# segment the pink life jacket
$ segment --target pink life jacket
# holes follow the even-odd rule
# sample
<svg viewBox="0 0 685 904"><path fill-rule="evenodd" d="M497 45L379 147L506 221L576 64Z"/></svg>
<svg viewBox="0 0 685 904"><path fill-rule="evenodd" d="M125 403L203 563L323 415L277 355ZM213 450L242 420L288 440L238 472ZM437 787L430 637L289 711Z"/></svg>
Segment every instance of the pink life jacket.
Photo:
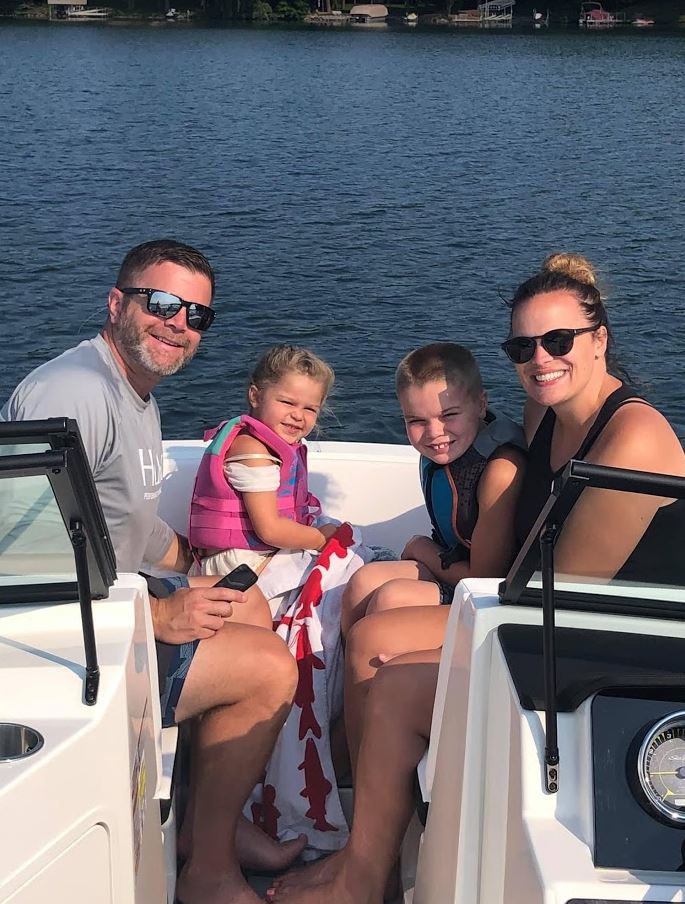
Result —
<svg viewBox="0 0 685 904"><path fill-rule="evenodd" d="M290 445L262 422L248 415L242 415L222 423L205 434L205 440L211 440L202 457L196 477L191 502L188 535L191 548L212 550L243 549L270 551L274 548L267 545L254 533L241 493L235 491L225 478L224 463L231 445L239 433L245 431L259 440L280 460L280 481L277 493L278 515L310 526L321 510L320 503L308 490L307 453L304 443Z"/></svg>

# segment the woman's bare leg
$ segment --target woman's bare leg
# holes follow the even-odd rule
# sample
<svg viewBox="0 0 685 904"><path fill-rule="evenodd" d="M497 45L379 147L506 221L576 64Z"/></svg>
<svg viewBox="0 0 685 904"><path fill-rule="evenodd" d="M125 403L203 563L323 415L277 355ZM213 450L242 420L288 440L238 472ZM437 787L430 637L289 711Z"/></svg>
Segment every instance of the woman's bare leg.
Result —
<svg viewBox="0 0 685 904"><path fill-rule="evenodd" d="M419 563L410 560L390 562L372 562L364 566L353 574L344 591L342 603L341 630L344 638L354 624L365 615L371 596L380 586L388 581L400 578L408 580L426 580L430 578L430 572Z"/></svg>
<svg viewBox="0 0 685 904"><path fill-rule="evenodd" d="M371 594L366 611L367 615L377 612L382 612L398 608L431 605L440 605L440 589L438 584L434 581L397 578L386 582Z"/></svg>
<svg viewBox="0 0 685 904"><path fill-rule="evenodd" d="M297 904L382 904L385 886L397 857L413 808L413 774L426 748L429 735L437 679L440 650L429 650L397 657L380 670L372 683L359 759L352 832L346 848L334 858L335 874L332 880L315 885L282 884L269 890L269 900Z"/></svg>
<svg viewBox="0 0 685 904"><path fill-rule="evenodd" d="M357 624L351 632L347 644L346 652L344 713L352 772L354 777L365 718L366 702L372 679L380 666L379 654L385 654L391 657L419 649L434 649L442 647L450 606L426 606L397 609L369 615Z"/></svg>
<svg viewBox="0 0 685 904"><path fill-rule="evenodd" d="M345 695L344 714L352 772L355 776L361 736L365 722L367 698L375 676L382 663L378 654L394 657L420 648L435 649L442 646L449 610L447 606L398 609L366 616L353 627L347 642L345 661ZM307 886L329 881L337 872L342 852L337 852L312 864L292 872L275 882L275 886L286 887L290 885Z"/></svg>

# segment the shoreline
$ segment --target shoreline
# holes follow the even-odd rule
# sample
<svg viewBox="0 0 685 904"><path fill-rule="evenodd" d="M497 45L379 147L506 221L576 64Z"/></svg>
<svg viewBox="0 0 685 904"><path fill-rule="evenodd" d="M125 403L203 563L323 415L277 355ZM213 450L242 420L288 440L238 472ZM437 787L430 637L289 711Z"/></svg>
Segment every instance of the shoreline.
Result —
<svg viewBox="0 0 685 904"><path fill-rule="evenodd" d="M176 16L170 17L160 7L174 7L173 0L166 0L156 8L131 8L134 0L114 0L114 5L91 0L90 7L83 5L84 13L95 8L109 11L104 15L59 16L55 13L68 5L68 0L53 10L46 2L35 3L25 0L0 0L0 19L15 21L35 21L64 22L85 21L112 24L194 24L202 26L224 24L277 25L303 25L323 27L352 25L348 16L354 0L338 0L342 9L330 12L312 11L307 0L254 0L249 15L231 15L237 8L226 0L213 0L210 11L194 5L175 7ZM395 5L386 4L389 14L383 25L396 26L455 28L471 33L478 30L517 31L587 31L578 25L579 0L547 0L547 21L533 21L533 4L527 0L521 3L512 23L490 23L456 20L455 13L466 6L476 6L478 0L447 0L449 8L439 0L431 7L406 1ZM616 0L603 0L604 8L619 18L610 28L596 29L603 32L678 32L685 28L685 16L682 4L673 0L644 0L640 2L621 3ZM654 20L653 27L637 28L632 20L644 15ZM407 23L405 17L410 12L418 14L418 19Z"/></svg>
<svg viewBox="0 0 685 904"><path fill-rule="evenodd" d="M30 12L0 12L0 21L59 24L87 23L102 25L190 25L202 27L231 26L252 26L256 27L281 26L352 28L356 25L350 22L348 12L338 16L322 13L311 13L300 19L282 18L274 15L266 19L217 18L208 16L201 11L179 10L175 19L160 15L120 13L114 9L110 15L101 17L50 17L47 8ZM420 13L418 20L408 28L402 13L391 13L383 24L387 27L401 27L405 30L445 28L468 33L490 31L507 33L536 32L542 31L587 34L588 30L578 26L577 21L568 18L552 22L542 28L526 17L515 17L511 26L492 26L452 22L442 12ZM630 21L618 22L612 27L599 30L602 34L613 33L623 34L630 33L652 34L681 33L685 28L685 16L680 16L679 20L663 22L648 28L637 27Z"/></svg>

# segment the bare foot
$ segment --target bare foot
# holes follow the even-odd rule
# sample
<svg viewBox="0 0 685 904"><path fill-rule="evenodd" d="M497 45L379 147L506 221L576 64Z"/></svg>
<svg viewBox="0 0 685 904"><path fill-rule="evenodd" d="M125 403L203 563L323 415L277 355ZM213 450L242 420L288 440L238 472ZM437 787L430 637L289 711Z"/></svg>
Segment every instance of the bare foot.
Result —
<svg viewBox="0 0 685 904"><path fill-rule="evenodd" d="M247 819L241 818L237 827L235 847L237 857L242 867L246 869L268 872L278 872L288 868L301 853L307 843L307 836L303 834L294 839L280 843L269 836L263 830L251 823Z"/></svg>
<svg viewBox="0 0 685 904"><path fill-rule="evenodd" d="M249 887L240 873L220 876L208 876L205 870L195 870L191 867L185 866L176 885L176 896L180 904L240 904L260 904L260 900Z"/></svg>
<svg viewBox="0 0 685 904"><path fill-rule="evenodd" d="M279 872L288 868L301 853L307 843L307 835L301 834L295 839L279 843L241 815L236 832L235 850L239 861L244 869L268 872ZM187 822L185 822L177 841L177 855L180 861L186 860L190 853L190 833L186 830Z"/></svg>
<svg viewBox="0 0 685 904"><path fill-rule="evenodd" d="M330 881L335 877L339 869L342 851L337 851L312 863L290 871L284 875L275 878L272 883L271 888L299 887L304 888Z"/></svg>
<svg viewBox="0 0 685 904"><path fill-rule="evenodd" d="M346 869L344 863L335 877L330 881L308 887L294 886L271 889L267 892L267 902L278 902L285 904L383 904L383 895L375 893L360 875L351 869Z"/></svg>

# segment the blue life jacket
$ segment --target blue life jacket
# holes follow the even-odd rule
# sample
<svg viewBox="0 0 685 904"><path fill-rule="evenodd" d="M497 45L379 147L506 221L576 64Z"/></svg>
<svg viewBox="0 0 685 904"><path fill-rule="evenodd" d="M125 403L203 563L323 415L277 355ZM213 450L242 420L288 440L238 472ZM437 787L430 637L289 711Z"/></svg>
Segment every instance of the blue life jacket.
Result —
<svg viewBox="0 0 685 904"><path fill-rule="evenodd" d="M485 419L485 424L464 454L447 465L439 465L422 455L420 461L420 478L425 501L433 529L433 540L445 550L441 558L444 569L458 561L469 561L472 534L478 519L479 511L477 496L478 483L489 460L503 446L513 446L525 451L527 447L522 428L507 417L488 410Z"/></svg>

